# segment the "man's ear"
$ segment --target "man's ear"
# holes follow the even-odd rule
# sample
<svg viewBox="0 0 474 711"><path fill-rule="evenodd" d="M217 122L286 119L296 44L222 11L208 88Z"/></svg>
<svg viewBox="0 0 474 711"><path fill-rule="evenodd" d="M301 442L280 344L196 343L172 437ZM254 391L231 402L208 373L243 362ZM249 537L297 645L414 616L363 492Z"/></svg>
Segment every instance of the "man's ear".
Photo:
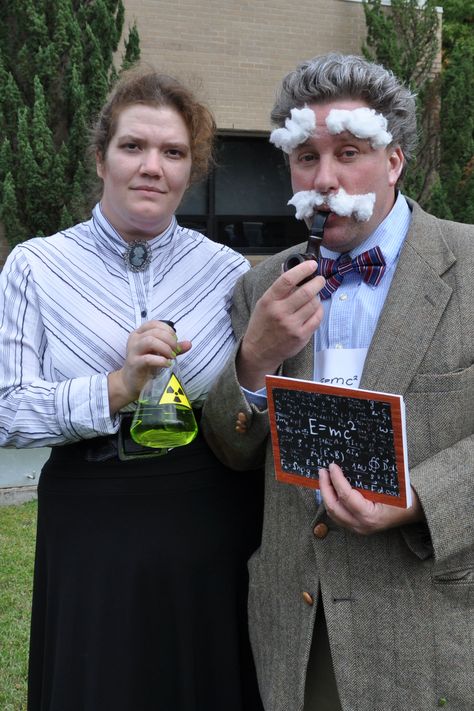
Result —
<svg viewBox="0 0 474 711"><path fill-rule="evenodd" d="M399 179L403 169L405 162L404 155L402 149L398 146L399 147L390 148L388 149L389 171L389 183L391 186L395 186Z"/></svg>

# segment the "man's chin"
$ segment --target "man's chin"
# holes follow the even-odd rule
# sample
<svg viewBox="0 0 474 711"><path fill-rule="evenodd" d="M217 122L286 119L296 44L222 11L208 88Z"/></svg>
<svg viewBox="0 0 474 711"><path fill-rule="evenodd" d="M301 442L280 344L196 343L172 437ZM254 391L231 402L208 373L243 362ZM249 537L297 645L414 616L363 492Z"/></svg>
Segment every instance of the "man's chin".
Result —
<svg viewBox="0 0 474 711"><path fill-rule="evenodd" d="M348 247L354 240L356 232L355 225L352 218L338 216L331 213L325 225L323 240L322 242L323 246L332 251L343 252L353 247Z"/></svg>
<svg viewBox="0 0 474 711"><path fill-rule="evenodd" d="M330 239L339 239L345 235L349 235L352 230L351 227L352 221L346 217L341 217L332 213L331 213L326 221L324 229L324 237L323 244L326 240L326 237Z"/></svg>

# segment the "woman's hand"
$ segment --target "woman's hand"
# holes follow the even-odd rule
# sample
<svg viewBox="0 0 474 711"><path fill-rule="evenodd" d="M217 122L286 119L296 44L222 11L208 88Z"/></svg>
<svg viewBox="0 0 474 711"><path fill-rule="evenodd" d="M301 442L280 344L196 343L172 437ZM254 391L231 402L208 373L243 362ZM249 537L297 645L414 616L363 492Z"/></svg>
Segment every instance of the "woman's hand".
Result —
<svg viewBox="0 0 474 711"><path fill-rule="evenodd" d="M169 366L171 361L179 354L189 351L192 345L190 341L178 341L174 330L166 323L159 321L148 321L131 333L128 339L125 362L120 370L110 373L108 377L108 386L110 414L114 414L124 406L137 399L144 384L157 369Z"/></svg>

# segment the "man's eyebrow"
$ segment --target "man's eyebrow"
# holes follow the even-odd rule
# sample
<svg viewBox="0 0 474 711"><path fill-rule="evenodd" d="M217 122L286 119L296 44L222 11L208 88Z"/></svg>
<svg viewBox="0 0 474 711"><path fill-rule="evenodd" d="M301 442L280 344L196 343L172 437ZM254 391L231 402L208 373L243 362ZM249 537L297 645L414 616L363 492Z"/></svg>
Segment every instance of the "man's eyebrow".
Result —
<svg viewBox="0 0 474 711"><path fill-rule="evenodd" d="M337 133L332 133L330 134L333 138L342 140L343 141L347 141L347 140L365 143L370 140L370 137L358 137L350 131L347 128L342 131Z"/></svg>
<svg viewBox="0 0 474 711"><path fill-rule="evenodd" d="M344 130L338 133L330 134L331 138L335 139L337 142L342 143L346 142L361 144L366 144L370 140L367 138L361 138L356 136L348 130L344 128ZM312 143L312 139L318 139L318 135L317 132L311 136L297 145L294 150L297 150L310 148L314 150L318 150Z"/></svg>
<svg viewBox="0 0 474 711"><path fill-rule="evenodd" d="M308 136L308 138L300 143L296 146L296 149L302 148L306 148L310 146L311 144L310 138Z"/></svg>

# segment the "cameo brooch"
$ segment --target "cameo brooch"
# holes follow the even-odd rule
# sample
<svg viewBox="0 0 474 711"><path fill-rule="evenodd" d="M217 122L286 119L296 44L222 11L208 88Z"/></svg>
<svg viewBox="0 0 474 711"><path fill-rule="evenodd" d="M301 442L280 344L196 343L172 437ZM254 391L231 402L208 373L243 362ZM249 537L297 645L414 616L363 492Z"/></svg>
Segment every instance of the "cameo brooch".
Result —
<svg viewBox="0 0 474 711"><path fill-rule="evenodd" d="M129 269L134 272L138 272L143 271L147 268L151 261L151 249L146 241L134 241L129 243L128 247L123 256L126 264Z"/></svg>

